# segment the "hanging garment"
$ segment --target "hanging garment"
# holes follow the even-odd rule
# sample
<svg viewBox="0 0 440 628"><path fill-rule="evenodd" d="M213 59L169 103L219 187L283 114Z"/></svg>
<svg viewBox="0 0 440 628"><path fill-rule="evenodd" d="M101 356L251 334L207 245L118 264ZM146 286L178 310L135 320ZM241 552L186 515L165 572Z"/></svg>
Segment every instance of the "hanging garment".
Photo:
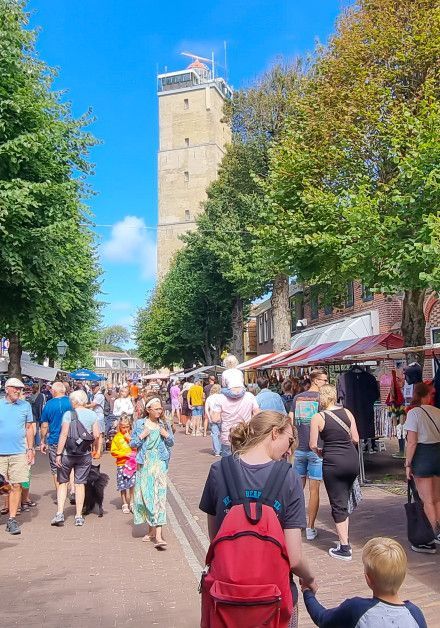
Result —
<svg viewBox="0 0 440 628"><path fill-rule="evenodd" d="M355 418L360 438L362 439L375 438L374 415L374 404L380 397L380 390L379 385L375 377L370 373L358 367L353 367L341 375L338 381L338 399L341 404L352 412Z"/></svg>

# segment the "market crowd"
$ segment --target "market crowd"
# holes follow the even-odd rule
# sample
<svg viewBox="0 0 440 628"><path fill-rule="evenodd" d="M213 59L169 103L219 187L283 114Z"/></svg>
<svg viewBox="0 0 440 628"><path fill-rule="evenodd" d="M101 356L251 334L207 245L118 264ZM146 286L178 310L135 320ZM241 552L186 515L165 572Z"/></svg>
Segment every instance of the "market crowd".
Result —
<svg viewBox="0 0 440 628"><path fill-rule="evenodd" d="M75 505L74 526L84 526L89 479L94 472L99 480L100 457L108 449L115 461L115 483L121 498L121 513L132 516L134 525L147 524L146 542L152 542L159 551L168 547L163 532L166 522L167 474L177 427L184 438L210 435L213 456L221 459L211 465L199 506L207 514L210 539L213 543L226 531L238 506L256 523L263 514L285 544L288 577L278 584L290 591L278 609L281 625L295 626L298 591L291 574L297 576L310 617L320 626L356 626L360 620L402 626L425 626L423 615L416 606L400 600L398 592L406 573L406 554L398 542L385 538L369 540L363 551L366 580L373 593L373 598L357 598L328 611L316 600L316 579L302 552L302 530L308 543L318 538L316 520L319 510L319 488L324 481L339 542L327 551L335 560L352 561L352 551L349 536L349 520L362 498L359 482L359 447L375 445L374 435L368 432L369 418L350 409L350 394L363 378L363 394L374 401L379 391L366 371L343 373L337 387L330 383L325 368L315 368L302 378L286 377L282 382L262 376L248 387L233 355L226 357L222 377L195 375L192 382L150 380L143 385L131 380L119 387L103 386L101 382L57 382L27 391L21 380L12 377L5 383L5 398L0 400L0 489L4 495L1 513L7 517L6 531L13 535L20 535L19 513L36 506L31 497L31 472L37 446L47 457L56 493L56 510L50 524L63 527L66 500ZM414 479L433 538L411 545L412 551L434 554L440 541L440 411L432 403L432 388L419 380L413 385L411 405L407 410L405 425L406 454L404 460L408 481ZM224 555L212 552L210 570L202 583L202 626L209 626L213 612L212 589L206 586L216 569L225 570ZM250 505L259 502L270 508L254 512ZM304 493L307 484L309 493L308 508L306 513Z"/></svg>

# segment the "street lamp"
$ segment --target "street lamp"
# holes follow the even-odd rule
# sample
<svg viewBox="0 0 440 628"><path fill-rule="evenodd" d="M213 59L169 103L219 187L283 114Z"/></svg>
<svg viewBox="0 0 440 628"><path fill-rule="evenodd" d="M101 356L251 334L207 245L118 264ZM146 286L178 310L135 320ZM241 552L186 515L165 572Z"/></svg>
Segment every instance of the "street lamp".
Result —
<svg viewBox="0 0 440 628"><path fill-rule="evenodd" d="M63 361L63 359L66 353L68 348L68 344L64 341L62 340L57 343L57 351L61 362L60 369L62 369Z"/></svg>

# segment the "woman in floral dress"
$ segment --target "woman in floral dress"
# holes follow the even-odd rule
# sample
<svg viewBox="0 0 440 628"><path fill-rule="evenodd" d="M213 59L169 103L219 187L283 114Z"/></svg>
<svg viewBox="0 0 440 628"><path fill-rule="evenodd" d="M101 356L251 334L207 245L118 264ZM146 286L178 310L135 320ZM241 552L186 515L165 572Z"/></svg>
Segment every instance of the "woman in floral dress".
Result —
<svg viewBox="0 0 440 628"><path fill-rule="evenodd" d="M154 542L157 549L164 549L167 544L162 537L162 528L166 523L166 507L167 473L169 458L169 449L174 443L173 433L170 425L162 420L163 408L161 400L157 396L152 396L145 402L145 417L136 421L130 444L131 447L137 449L136 463L137 467L134 495L133 512L135 525L148 523L149 531L143 540L150 540Z"/></svg>

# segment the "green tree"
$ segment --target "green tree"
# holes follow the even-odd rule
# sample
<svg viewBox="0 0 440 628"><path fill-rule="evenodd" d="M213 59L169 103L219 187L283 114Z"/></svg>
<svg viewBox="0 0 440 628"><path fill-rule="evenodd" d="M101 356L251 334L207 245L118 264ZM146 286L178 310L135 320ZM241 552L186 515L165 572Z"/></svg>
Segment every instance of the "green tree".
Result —
<svg viewBox="0 0 440 628"><path fill-rule="evenodd" d="M270 176L267 186L266 226L258 232L271 254L290 267L290 272L306 282L323 286L327 300L342 298L347 280L360 279L374 290L389 293L404 292L403 329L406 345L423 345L425 338L423 303L426 289L438 288L440 160L439 123L440 14L437 0L358 0L339 20L337 31L328 46L319 50L307 84L279 144L272 151Z"/></svg>
<svg viewBox="0 0 440 628"><path fill-rule="evenodd" d="M130 333L128 329L122 325L110 325L99 330L98 349L105 351L122 351L121 345L122 345L130 341Z"/></svg>
<svg viewBox="0 0 440 628"><path fill-rule="evenodd" d="M0 0L0 232L1 236L0 263L2 270L0 281L0 333L10 339L10 374L20 375L20 359L22 346L41 357L56 358L56 343L61 339L68 341L70 359L83 359L92 343L93 329L97 326L99 305L95 299L99 289L99 272L87 211L82 202L90 194L84 178L92 171L87 159L89 149L96 141L84 130L91 120L89 114L77 120L72 118L69 105L61 101L60 94L51 90L54 72L38 59L35 52L35 33L27 29L28 21L23 2Z"/></svg>
<svg viewBox="0 0 440 628"><path fill-rule="evenodd" d="M171 366L176 364L190 366L194 363L214 364L219 362L220 355L231 338L231 311L234 297L231 285L226 283L218 271L216 261L204 245L203 239L196 234L183 250L178 252L169 271L157 288L144 309L139 311L135 327L135 334L140 357L152 367Z"/></svg>
<svg viewBox="0 0 440 628"><path fill-rule="evenodd" d="M266 204L259 180L268 176L269 148L277 142L286 120L295 102L294 94L300 92L303 79L303 69L300 62L289 65L277 63L247 88L236 92L232 101L227 104L225 114L230 119L234 140L227 150L220 169L218 179L208 188L208 198L204 205L204 212L198 220L198 229L206 245L218 260L220 273L231 285L235 292L235 300L232 312L233 326L233 341L231 350L241 358L243 357L243 309L253 300L272 289L272 301L275 323L274 350L281 350L290 344L290 324L288 302L288 285L287 266L274 257L269 258L255 233L256 222L260 214L259 207Z"/></svg>

